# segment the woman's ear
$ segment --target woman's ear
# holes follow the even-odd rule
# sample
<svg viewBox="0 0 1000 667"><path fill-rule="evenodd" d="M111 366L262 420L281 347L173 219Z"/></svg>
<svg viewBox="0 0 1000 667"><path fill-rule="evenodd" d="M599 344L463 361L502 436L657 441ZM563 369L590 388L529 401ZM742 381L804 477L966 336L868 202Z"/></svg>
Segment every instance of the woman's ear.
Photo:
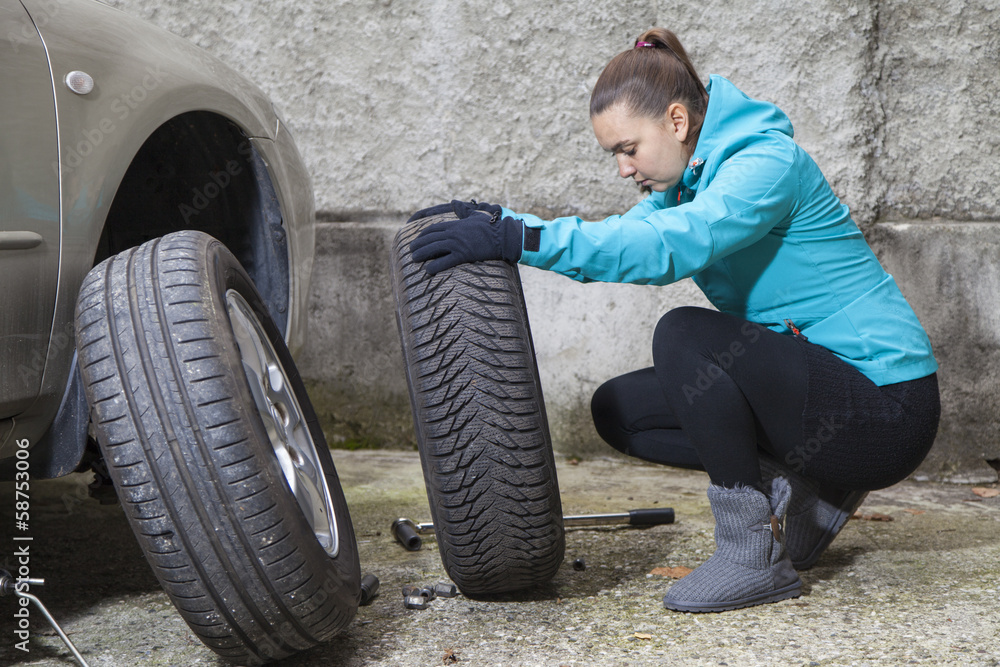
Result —
<svg viewBox="0 0 1000 667"><path fill-rule="evenodd" d="M679 142L683 143L687 138L690 127L690 122L689 112L683 104L675 102L669 105L664 118L667 128L672 131Z"/></svg>

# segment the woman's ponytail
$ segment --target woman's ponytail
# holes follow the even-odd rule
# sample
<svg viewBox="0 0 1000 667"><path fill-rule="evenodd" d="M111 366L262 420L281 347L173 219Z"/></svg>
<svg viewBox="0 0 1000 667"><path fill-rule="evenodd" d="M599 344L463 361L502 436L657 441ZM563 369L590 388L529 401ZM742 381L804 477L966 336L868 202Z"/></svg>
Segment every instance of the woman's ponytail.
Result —
<svg viewBox="0 0 1000 667"><path fill-rule="evenodd" d="M679 102L685 105L691 115L692 126L686 144L693 146L696 142L707 107L708 94L680 41L672 31L662 28L652 28L642 33L635 42L635 47L614 57L600 76L591 95L590 116L594 117L615 106L623 105L634 115L661 119L671 104Z"/></svg>

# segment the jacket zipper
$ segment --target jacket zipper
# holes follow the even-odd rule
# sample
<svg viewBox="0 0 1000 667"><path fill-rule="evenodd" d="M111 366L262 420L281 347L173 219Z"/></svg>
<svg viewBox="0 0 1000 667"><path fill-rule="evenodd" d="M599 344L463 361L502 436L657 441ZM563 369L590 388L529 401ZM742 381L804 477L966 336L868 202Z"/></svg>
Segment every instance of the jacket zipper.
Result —
<svg viewBox="0 0 1000 667"><path fill-rule="evenodd" d="M784 322L788 328L792 331L794 337L804 341L808 341L807 337L801 333L800 329L794 324L792 320L788 319L784 319Z"/></svg>

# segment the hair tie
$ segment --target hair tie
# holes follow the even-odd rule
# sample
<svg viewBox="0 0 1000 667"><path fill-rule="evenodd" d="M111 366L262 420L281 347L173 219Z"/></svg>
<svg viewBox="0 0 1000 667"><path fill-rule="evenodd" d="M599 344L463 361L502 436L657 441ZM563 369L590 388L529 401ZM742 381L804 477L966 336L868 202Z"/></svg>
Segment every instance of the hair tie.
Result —
<svg viewBox="0 0 1000 667"><path fill-rule="evenodd" d="M644 41L640 41L636 43L635 48L639 49L637 48L651 47L655 48L656 45L653 43Z"/></svg>

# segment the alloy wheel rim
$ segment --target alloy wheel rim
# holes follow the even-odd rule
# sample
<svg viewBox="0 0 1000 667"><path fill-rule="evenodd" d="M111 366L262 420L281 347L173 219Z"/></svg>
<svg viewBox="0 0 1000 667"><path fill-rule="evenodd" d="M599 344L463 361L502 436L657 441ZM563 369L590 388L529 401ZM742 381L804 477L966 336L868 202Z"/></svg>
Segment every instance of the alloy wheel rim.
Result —
<svg viewBox="0 0 1000 667"><path fill-rule="evenodd" d="M237 291L230 289L225 294L227 308L252 395L285 480L320 544L330 557L336 557L339 551L339 534L328 485L316 447L301 408L274 348L249 304Z"/></svg>

